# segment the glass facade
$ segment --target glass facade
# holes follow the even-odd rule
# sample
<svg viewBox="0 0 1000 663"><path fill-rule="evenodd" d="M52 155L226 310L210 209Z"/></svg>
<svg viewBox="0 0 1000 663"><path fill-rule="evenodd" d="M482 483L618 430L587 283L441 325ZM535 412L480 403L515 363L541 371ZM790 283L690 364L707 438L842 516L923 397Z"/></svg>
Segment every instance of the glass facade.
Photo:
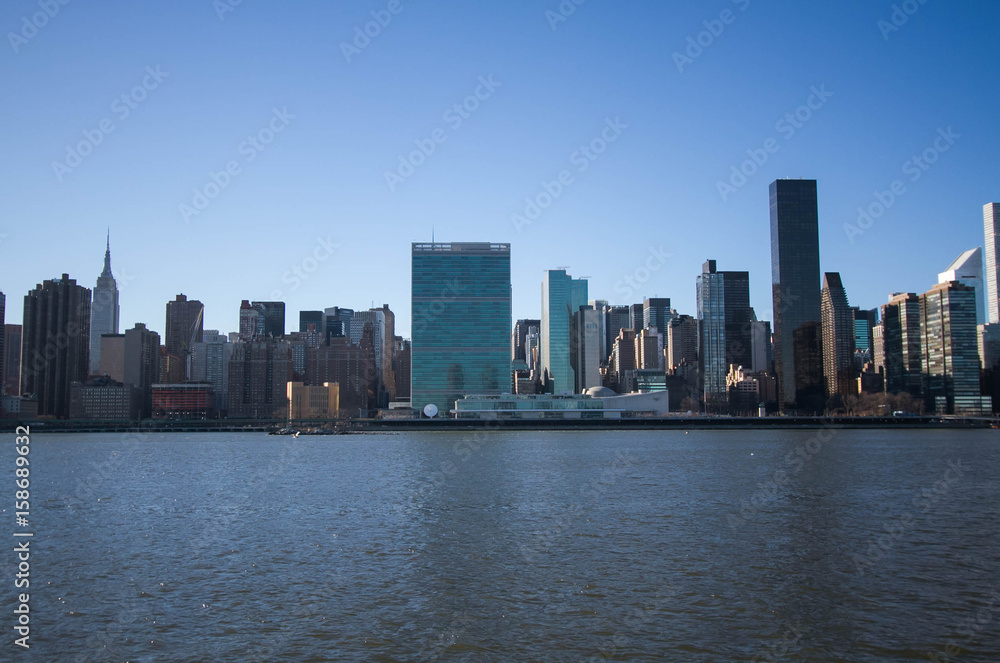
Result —
<svg viewBox="0 0 1000 663"><path fill-rule="evenodd" d="M697 303L700 332L699 353L704 384L703 389L706 398L721 397L727 393L727 377L730 365L750 368L752 362L752 345L751 328L753 316L749 301L749 272L716 272L716 260L706 262L697 280Z"/></svg>
<svg viewBox="0 0 1000 663"><path fill-rule="evenodd" d="M574 279L563 270L548 270L542 284L542 313L540 335L540 359L544 381L551 384L551 393L574 393L576 384L576 378L571 359L571 330L573 314L588 303L588 285L585 279Z"/></svg>
<svg viewBox="0 0 1000 663"><path fill-rule="evenodd" d="M980 415L984 409L980 383L980 366L977 337L977 306L975 289L956 282L938 285L920 297L921 324L924 354L924 391L928 405L940 414L957 414Z"/></svg>
<svg viewBox="0 0 1000 663"><path fill-rule="evenodd" d="M821 383L818 403L816 386L812 381L814 365L821 365L821 357L801 356L810 366L808 370L798 370L796 364L795 333L807 325L821 323L817 184L815 180L775 180L769 187L771 234L774 335L774 352L779 385L779 403L782 410L796 409L808 412L824 408ZM800 344L800 350L811 352L812 344ZM804 332L804 338L812 334L812 330ZM796 381L796 375L808 382Z"/></svg>
<svg viewBox="0 0 1000 663"><path fill-rule="evenodd" d="M922 395L922 357L921 316L919 299L916 294L907 293L894 296L887 305L883 307L882 337L883 355L886 378L886 391L890 393L906 392L916 397Z"/></svg>
<svg viewBox="0 0 1000 663"><path fill-rule="evenodd" d="M512 314L511 299L510 245L490 243L413 243L412 248L412 297L411 388L412 408L420 410L433 402L443 414L453 409L457 400L468 394L498 395L511 392L511 358L510 343Z"/></svg>

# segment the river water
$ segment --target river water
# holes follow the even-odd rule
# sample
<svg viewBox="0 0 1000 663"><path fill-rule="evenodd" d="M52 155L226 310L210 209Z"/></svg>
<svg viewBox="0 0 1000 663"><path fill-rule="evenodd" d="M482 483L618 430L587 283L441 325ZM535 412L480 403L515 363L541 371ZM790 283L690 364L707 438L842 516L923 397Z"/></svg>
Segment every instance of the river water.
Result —
<svg viewBox="0 0 1000 663"><path fill-rule="evenodd" d="M1000 436L994 431L825 431L634 431L414 433L291 438L251 434L34 434L31 443L31 650L13 646L15 555L4 555L2 660L37 661L656 661L1000 661ZM7 541L13 546L13 438L0 453Z"/></svg>

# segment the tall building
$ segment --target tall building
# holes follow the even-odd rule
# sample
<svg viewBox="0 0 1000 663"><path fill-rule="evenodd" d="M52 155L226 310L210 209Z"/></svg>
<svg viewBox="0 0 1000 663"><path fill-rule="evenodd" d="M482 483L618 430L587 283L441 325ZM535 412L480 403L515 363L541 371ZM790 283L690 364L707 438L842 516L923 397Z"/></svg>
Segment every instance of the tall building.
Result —
<svg viewBox="0 0 1000 663"><path fill-rule="evenodd" d="M308 332L310 324L315 325L315 329L322 331L324 322L324 311L300 311L299 318L299 332Z"/></svg>
<svg viewBox="0 0 1000 663"><path fill-rule="evenodd" d="M905 392L917 397L922 396L922 345L920 299L915 293L901 293L891 296L890 301L882 308L882 341L884 349L883 359L885 368L885 385L887 393L900 393Z"/></svg>
<svg viewBox="0 0 1000 663"><path fill-rule="evenodd" d="M6 337L5 310L5 304L6 298L3 292L0 292L0 396L5 394L5 372L6 358L5 343Z"/></svg>
<svg viewBox="0 0 1000 663"><path fill-rule="evenodd" d="M475 242L471 243L412 243L412 280L411 401L414 409L420 410L432 403L443 413L451 411L458 399L467 394L494 395L509 393L511 380L510 338L511 328L511 280L509 244Z"/></svg>
<svg viewBox="0 0 1000 663"><path fill-rule="evenodd" d="M939 285L955 281L959 282L976 290L977 312L977 324L986 324L987 318L984 302L983 263L982 250L978 247L964 252L943 272L939 276Z"/></svg>
<svg viewBox="0 0 1000 663"><path fill-rule="evenodd" d="M667 329L667 371L674 371L683 361L693 365L697 360L698 354L698 322L694 317L687 315L681 315L672 319Z"/></svg>
<svg viewBox="0 0 1000 663"><path fill-rule="evenodd" d="M924 391L928 407L939 414L980 415L992 411L987 397L981 397L980 368L977 335L975 289L957 282L939 284L920 297L921 329L923 341Z"/></svg>
<svg viewBox="0 0 1000 663"><path fill-rule="evenodd" d="M275 338L279 338L285 336L285 303L273 301L253 301L250 305L261 313L263 320L263 335Z"/></svg>
<svg viewBox="0 0 1000 663"><path fill-rule="evenodd" d="M611 306L605 308L606 362L613 351L615 341L619 336L621 329L632 329L630 319L630 308L627 306Z"/></svg>
<svg viewBox="0 0 1000 663"><path fill-rule="evenodd" d="M239 313L239 338L245 341L249 341L256 338L265 336L265 321L263 312L258 308L253 306L249 300L242 300Z"/></svg>
<svg viewBox="0 0 1000 663"><path fill-rule="evenodd" d="M540 327L541 323L540 320L524 319L520 319L515 322L512 337L512 360L516 362L521 361L527 362L526 345L526 341L529 328L534 327Z"/></svg>
<svg viewBox="0 0 1000 663"><path fill-rule="evenodd" d="M874 341L874 330L879 321L879 314L878 309L874 309L866 310L855 307L853 308L854 322L855 349L865 354L870 361L872 356Z"/></svg>
<svg viewBox="0 0 1000 663"><path fill-rule="evenodd" d="M668 298L646 298L643 302L643 329L656 328L659 333L665 334L668 325L673 316L671 305L671 300Z"/></svg>
<svg viewBox="0 0 1000 663"><path fill-rule="evenodd" d="M855 316L839 273L825 273L821 298L823 369L828 394L853 395L857 392L854 360L855 348Z"/></svg>
<svg viewBox="0 0 1000 663"><path fill-rule="evenodd" d="M211 384L214 401L214 408L218 411L226 411L228 407L229 375L229 366L235 344L229 342L227 337L214 330L204 330L203 335L203 342L195 343L192 349L191 366L191 380L199 382L207 382Z"/></svg>
<svg viewBox="0 0 1000 663"><path fill-rule="evenodd" d="M644 328L643 309L643 305L639 303L628 305L629 313L629 328L633 329L637 334Z"/></svg>
<svg viewBox="0 0 1000 663"><path fill-rule="evenodd" d="M782 410L799 410L805 412L817 412L823 410L822 385L812 382L816 377L815 370L799 370L797 366L795 332L805 325L821 323L819 237L818 222L817 185L816 180L775 180L769 188L771 236L774 337L774 349L779 392L779 405ZM806 338L814 335L808 330L799 345L801 352L815 352L818 348ZM821 356L801 356L810 367L821 366ZM797 383L796 376L805 381Z"/></svg>
<svg viewBox="0 0 1000 663"><path fill-rule="evenodd" d="M0 381L0 395L20 396L20 375L22 325L5 324L4 329L3 372Z"/></svg>
<svg viewBox="0 0 1000 663"><path fill-rule="evenodd" d="M727 395L727 377L731 366L750 366L752 362L752 350L751 327L753 316L749 298L749 272L718 272L716 260L708 260L703 266L703 272L697 278L697 303L700 334L699 339L700 370L703 377L703 393L708 401L722 399Z"/></svg>
<svg viewBox="0 0 1000 663"><path fill-rule="evenodd" d="M394 315L386 304L381 308L373 308L366 311L358 311L353 315L350 325L350 337L352 343L359 345L365 323L372 326L375 355L375 365L377 385L377 403L373 406L384 408L395 398L395 383L392 373L392 356L394 333Z"/></svg>
<svg viewBox="0 0 1000 663"><path fill-rule="evenodd" d="M324 309L324 333L327 339L336 338L347 338L351 336L352 321L356 311L352 309L337 307L332 307Z"/></svg>
<svg viewBox="0 0 1000 663"><path fill-rule="evenodd" d="M97 373L98 376L106 376L117 383L124 383L124 368L125 364L124 355L124 334L103 334L100 339L101 358Z"/></svg>
<svg viewBox="0 0 1000 663"><path fill-rule="evenodd" d="M588 300L588 285L586 279L574 279L564 270L547 270L542 283L542 311L540 333L540 356L543 382L553 394L574 393L576 379L571 360L571 328L573 316Z"/></svg>
<svg viewBox="0 0 1000 663"><path fill-rule="evenodd" d="M136 323L133 328L124 332L124 383L132 385L141 392L141 418L148 418L152 416L152 385L160 382L161 358L159 334L147 329L143 323Z"/></svg>
<svg viewBox="0 0 1000 663"><path fill-rule="evenodd" d="M261 337L251 341L234 344L229 366L228 416L232 419L269 419L286 418L288 411L287 385L293 379L293 355L289 341L267 337Z"/></svg>
<svg viewBox="0 0 1000 663"><path fill-rule="evenodd" d="M572 348L571 365L574 375L574 393L579 394L590 388L601 386L600 363L600 350L601 342L599 321L601 314L589 305L582 305L573 315L571 327Z"/></svg>
<svg viewBox="0 0 1000 663"><path fill-rule="evenodd" d="M396 386L396 400L408 400L410 397L411 375L411 346L410 341L398 336L394 338L393 367L393 374Z"/></svg>
<svg viewBox="0 0 1000 663"><path fill-rule="evenodd" d="M988 322L992 324L1000 323L1000 264L998 260L1000 256L1000 203L988 203L984 207L985 249L985 306Z"/></svg>
<svg viewBox="0 0 1000 663"><path fill-rule="evenodd" d="M767 372L773 376L773 364L774 360L771 325L769 321L754 320L751 324L751 372L756 373Z"/></svg>
<svg viewBox="0 0 1000 663"><path fill-rule="evenodd" d="M876 371L885 374L886 364L885 325L883 321L879 321L873 328L872 339L872 355L871 360L874 365ZM885 386L883 383L883 391Z"/></svg>
<svg viewBox="0 0 1000 663"><path fill-rule="evenodd" d="M174 301L167 302L166 309L166 322L164 344L167 353L179 358L186 364L193 344L203 340L203 326L204 306L199 300L188 300L184 294L178 294Z"/></svg>
<svg viewBox="0 0 1000 663"><path fill-rule="evenodd" d="M307 384L314 386L329 383L339 385L339 406L347 416L367 416L370 409L377 407L378 383L375 365L374 330L370 324L365 324L358 344L352 344L349 337L335 337L330 339L328 343L315 348L307 348L305 377Z"/></svg>
<svg viewBox="0 0 1000 663"><path fill-rule="evenodd" d="M70 388L72 382L85 382L88 376L89 368L91 292L63 273L62 278L44 281L24 297L21 376L21 393L37 396L39 416L68 417L70 407Z"/></svg>
<svg viewBox="0 0 1000 663"><path fill-rule="evenodd" d="M588 304L598 313L598 322L600 338L599 341L599 349L600 363L603 367L607 363L610 350L608 346L607 330L606 326L607 322L607 310L610 306L606 300L589 300ZM541 327L539 322L537 326Z"/></svg>
<svg viewBox="0 0 1000 663"><path fill-rule="evenodd" d="M619 391L630 391L627 379L629 373L636 371L635 357L636 333L632 328L621 329L613 345L609 370L614 375L614 382Z"/></svg>
<svg viewBox="0 0 1000 663"><path fill-rule="evenodd" d="M106 334L117 334L119 330L119 294L116 282L111 270L110 237L108 233L103 270L97 280L92 297L90 332L90 361L89 372L93 375L99 375L101 344L101 335Z"/></svg>

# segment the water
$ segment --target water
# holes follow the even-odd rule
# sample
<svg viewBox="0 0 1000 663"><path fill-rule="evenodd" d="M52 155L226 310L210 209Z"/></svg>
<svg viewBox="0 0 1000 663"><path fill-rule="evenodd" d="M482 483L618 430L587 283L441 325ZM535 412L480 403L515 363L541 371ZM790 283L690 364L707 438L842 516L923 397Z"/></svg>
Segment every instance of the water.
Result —
<svg viewBox="0 0 1000 663"><path fill-rule="evenodd" d="M254 434L38 435L32 441L31 650L11 655L12 610L3 610L0 659L26 661L653 661L1000 661L1000 447L996 431L833 431L765 431L472 433L376 435L287 438ZM13 476L13 444L1 445L0 476ZM4 606L13 607L12 582L2 581ZM16 573L10 552L2 560L6 579ZM2 517L14 528L9 496Z"/></svg>

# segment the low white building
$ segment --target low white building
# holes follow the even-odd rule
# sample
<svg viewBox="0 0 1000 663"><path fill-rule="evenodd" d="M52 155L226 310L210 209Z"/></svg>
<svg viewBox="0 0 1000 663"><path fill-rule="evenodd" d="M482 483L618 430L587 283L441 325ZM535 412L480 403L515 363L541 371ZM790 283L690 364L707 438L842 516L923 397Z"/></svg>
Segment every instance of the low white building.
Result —
<svg viewBox="0 0 1000 663"><path fill-rule="evenodd" d="M665 391L646 393L633 393L620 395L604 387L593 387L584 394L568 395L534 394L530 395L515 394L493 395L470 395L458 400L452 413L456 418L487 419L618 419L625 417L661 417L669 414L669 393Z"/></svg>

